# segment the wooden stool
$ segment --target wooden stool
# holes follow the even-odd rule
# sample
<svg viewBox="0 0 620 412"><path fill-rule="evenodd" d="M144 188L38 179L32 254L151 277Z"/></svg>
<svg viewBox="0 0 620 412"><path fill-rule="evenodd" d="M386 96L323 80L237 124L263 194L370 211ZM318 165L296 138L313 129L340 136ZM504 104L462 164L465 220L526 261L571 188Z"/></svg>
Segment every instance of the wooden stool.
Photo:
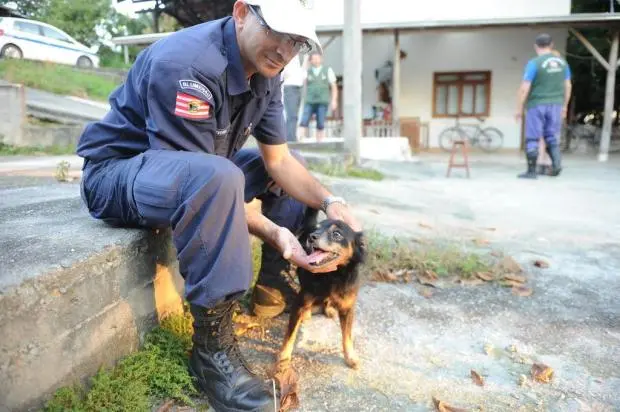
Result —
<svg viewBox="0 0 620 412"><path fill-rule="evenodd" d="M451 172L452 168L466 168L467 178L470 178L470 172L468 159L468 155L469 145L468 140L454 140L452 148L446 177L450 177ZM463 163L455 163L454 159L458 149L460 151L463 158Z"/></svg>

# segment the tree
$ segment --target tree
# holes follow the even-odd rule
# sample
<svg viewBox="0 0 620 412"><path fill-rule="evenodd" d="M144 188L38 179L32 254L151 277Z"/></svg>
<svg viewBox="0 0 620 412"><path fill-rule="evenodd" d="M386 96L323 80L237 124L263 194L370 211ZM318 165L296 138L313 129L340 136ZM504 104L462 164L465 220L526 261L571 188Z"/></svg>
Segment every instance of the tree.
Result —
<svg viewBox="0 0 620 412"><path fill-rule="evenodd" d="M110 17L113 11L110 0L49 0L49 7L44 21L61 29L68 33L77 40L88 45L98 44L100 35L97 32L98 27L104 24L106 20Z"/></svg>
<svg viewBox="0 0 620 412"><path fill-rule="evenodd" d="M567 46L567 60L570 65L574 81L573 96L574 111L577 113L603 110L605 98L605 90L607 71L591 54L576 37L571 34L568 39ZM591 28L579 30L606 59L609 54L610 50L610 33L608 29ZM598 13L610 11L610 2L606 0L573 0L572 7L572 13ZM616 85L616 96L620 96L620 83L617 78ZM620 7L616 2L615 9L620 12Z"/></svg>
<svg viewBox="0 0 620 412"><path fill-rule="evenodd" d="M5 5L9 3L15 3L17 6L17 11L29 18L45 22L61 29L79 41L89 46L99 43L99 36L98 31L101 25L112 16L115 11L111 5L111 0L0 0L0 4Z"/></svg>
<svg viewBox="0 0 620 412"><path fill-rule="evenodd" d="M29 18L35 19L39 17L43 11L43 14L48 6L49 0L0 0L0 5L7 5L11 3L15 4L17 6L16 11L25 16Z"/></svg>

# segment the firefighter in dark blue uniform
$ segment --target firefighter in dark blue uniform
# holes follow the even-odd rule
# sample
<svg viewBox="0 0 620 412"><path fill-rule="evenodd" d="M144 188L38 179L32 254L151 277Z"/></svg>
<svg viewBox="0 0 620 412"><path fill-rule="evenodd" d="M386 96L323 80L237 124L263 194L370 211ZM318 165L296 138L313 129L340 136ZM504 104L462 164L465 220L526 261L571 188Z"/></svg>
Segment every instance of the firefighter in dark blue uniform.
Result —
<svg viewBox="0 0 620 412"><path fill-rule="evenodd" d="M237 346L232 327L232 307L250 286L252 272L249 232L265 242L263 265L259 281L268 276L269 266L289 261L318 273L334 269L313 266L292 232L300 225L305 207L322 208L329 218L343 219L357 229L362 230L342 199L334 196L315 180L287 148L280 85L280 71L298 53L320 48L309 12L296 0L245 0L234 3L232 16L182 30L155 43L140 54L125 81L110 97L111 109L103 120L88 125L80 139L77 153L84 158L82 196L92 216L117 226L172 228L181 273L185 280L185 297L189 301L194 320L193 348L190 360L190 371L217 411L251 411L274 410L275 395L268 384L251 373ZM251 211L245 204L255 198L262 199L263 213ZM241 149L249 135L255 136L259 150Z"/></svg>

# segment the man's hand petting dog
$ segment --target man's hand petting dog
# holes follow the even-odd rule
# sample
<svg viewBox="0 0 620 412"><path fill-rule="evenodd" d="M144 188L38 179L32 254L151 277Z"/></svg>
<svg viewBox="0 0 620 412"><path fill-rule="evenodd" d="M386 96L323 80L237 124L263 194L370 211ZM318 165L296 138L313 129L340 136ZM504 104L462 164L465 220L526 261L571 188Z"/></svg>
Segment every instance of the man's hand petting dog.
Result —
<svg viewBox="0 0 620 412"><path fill-rule="evenodd" d="M361 224L358 221L352 214L349 208L341 203L335 202L327 206L326 214L329 219L340 220L344 221L353 231L357 232L361 232L362 230Z"/></svg>
<svg viewBox="0 0 620 412"><path fill-rule="evenodd" d="M274 239L277 247L281 252L284 259L289 260L297 266L305 269L313 273L326 273L335 271L338 268L336 262L328 262L322 265L318 265L317 262L313 262L310 256L306 252L295 235L286 228L280 226L277 231Z"/></svg>

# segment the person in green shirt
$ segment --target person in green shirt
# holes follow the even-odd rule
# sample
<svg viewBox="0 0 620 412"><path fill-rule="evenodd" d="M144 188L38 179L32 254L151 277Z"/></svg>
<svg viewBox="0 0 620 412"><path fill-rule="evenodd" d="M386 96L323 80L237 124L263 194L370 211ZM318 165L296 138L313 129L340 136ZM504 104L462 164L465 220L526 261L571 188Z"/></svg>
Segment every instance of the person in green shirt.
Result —
<svg viewBox="0 0 620 412"><path fill-rule="evenodd" d="M300 125L304 131L304 136L308 138L308 128L310 120L313 114L316 116L317 132L317 141L321 141L325 135L324 129L328 108L333 112L337 111L338 94L337 79L331 67L327 67L322 65L322 54L315 52L310 55L310 61L311 67L308 69L305 82L306 88L304 109Z"/></svg>
<svg viewBox="0 0 620 412"><path fill-rule="evenodd" d="M520 178L537 179L536 167L539 150L539 139L543 137L546 144L546 150L552 161L551 176L558 176L562 169L558 137L561 131L562 123L566 115L572 87L570 68L566 60L554 53L552 37L548 34L544 33L536 37L534 46L537 56L529 61L526 66L522 83L518 93L516 119L520 122L525 108L526 112L525 123L526 143L527 171L517 176Z"/></svg>

